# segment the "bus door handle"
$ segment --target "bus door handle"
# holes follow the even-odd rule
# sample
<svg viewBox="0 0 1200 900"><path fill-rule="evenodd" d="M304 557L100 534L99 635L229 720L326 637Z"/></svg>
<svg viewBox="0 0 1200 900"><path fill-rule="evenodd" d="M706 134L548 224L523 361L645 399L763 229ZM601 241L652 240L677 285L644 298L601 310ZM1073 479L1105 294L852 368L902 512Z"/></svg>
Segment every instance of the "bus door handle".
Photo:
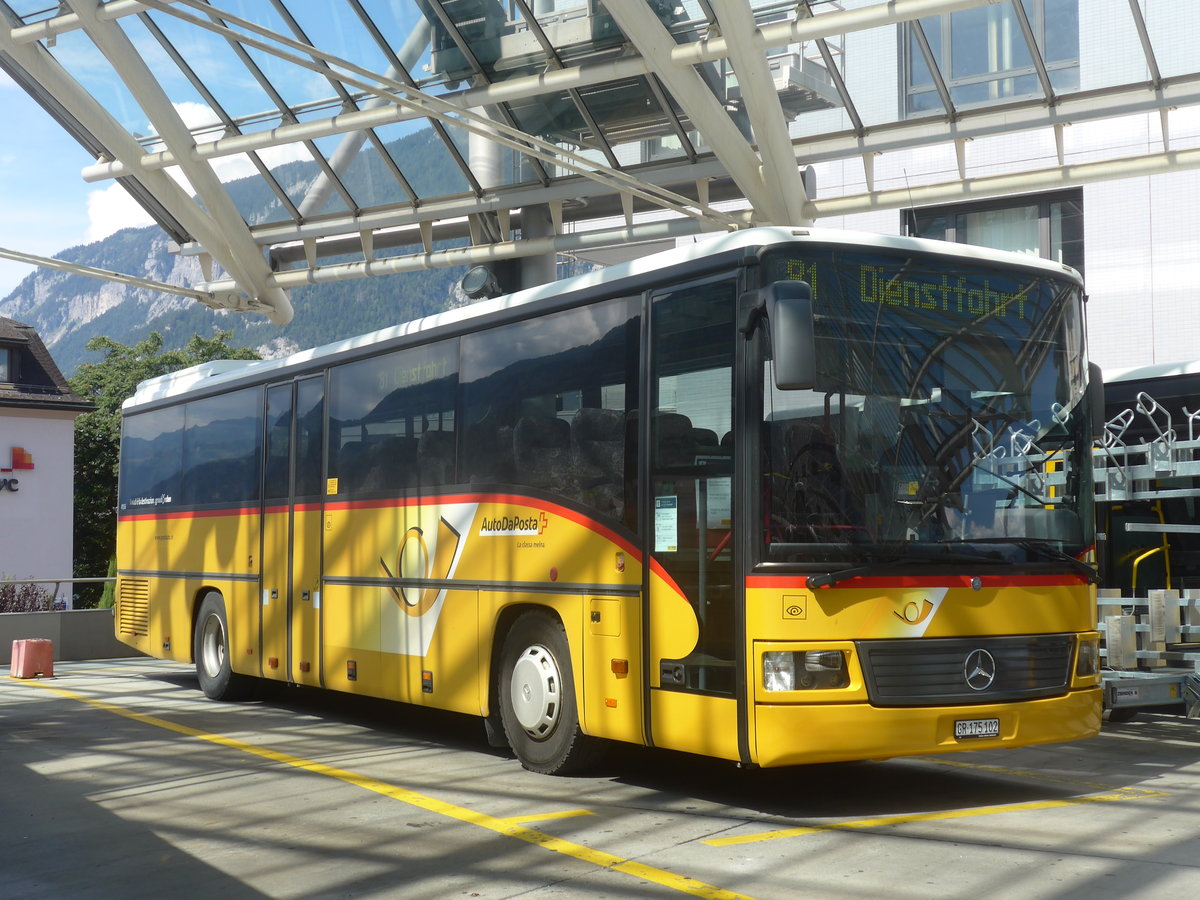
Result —
<svg viewBox="0 0 1200 900"><path fill-rule="evenodd" d="M309 601L311 598L311 594L309 590L301 590L301 601Z"/></svg>

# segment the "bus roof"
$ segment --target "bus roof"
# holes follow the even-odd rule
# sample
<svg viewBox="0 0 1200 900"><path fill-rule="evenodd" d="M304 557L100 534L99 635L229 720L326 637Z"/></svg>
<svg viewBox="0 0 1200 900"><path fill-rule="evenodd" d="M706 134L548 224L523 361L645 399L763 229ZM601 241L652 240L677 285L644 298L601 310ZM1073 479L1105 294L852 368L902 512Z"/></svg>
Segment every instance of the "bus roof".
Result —
<svg viewBox="0 0 1200 900"><path fill-rule="evenodd" d="M1167 363L1161 363L1144 366L1112 370L1104 373L1104 383L1119 383L1148 380L1186 375L1200 374L1200 361L1193 360Z"/></svg>
<svg viewBox="0 0 1200 900"><path fill-rule="evenodd" d="M123 403L125 409L178 396L196 388L207 388L238 381L252 370L261 377L273 371L304 367L313 361L498 313L543 300L634 277L727 252L791 242L849 245L862 248L938 254L985 264L1025 267L1082 283L1080 275L1068 266L1038 257L970 245L928 239L834 229L761 227L720 234L714 237L696 237L695 242L560 281L553 282L427 316L420 319L302 351L279 359L258 361L223 361L228 367L207 363L140 382L134 394Z"/></svg>

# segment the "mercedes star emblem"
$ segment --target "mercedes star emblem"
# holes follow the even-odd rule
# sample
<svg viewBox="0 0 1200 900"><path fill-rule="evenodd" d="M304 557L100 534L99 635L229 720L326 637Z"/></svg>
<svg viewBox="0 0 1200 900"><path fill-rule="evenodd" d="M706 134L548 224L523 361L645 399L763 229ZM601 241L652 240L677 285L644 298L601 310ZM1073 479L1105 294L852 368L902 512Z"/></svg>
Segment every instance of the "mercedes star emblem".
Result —
<svg viewBox="0 0 1200 900"><path fill-rule="evenodd" d="M978 648L968 653L964 661L963 671L965 680L968 687L975 691L983 691L987 689L993 684L996 674L996 664L992 655L986 649Z"/></svg>

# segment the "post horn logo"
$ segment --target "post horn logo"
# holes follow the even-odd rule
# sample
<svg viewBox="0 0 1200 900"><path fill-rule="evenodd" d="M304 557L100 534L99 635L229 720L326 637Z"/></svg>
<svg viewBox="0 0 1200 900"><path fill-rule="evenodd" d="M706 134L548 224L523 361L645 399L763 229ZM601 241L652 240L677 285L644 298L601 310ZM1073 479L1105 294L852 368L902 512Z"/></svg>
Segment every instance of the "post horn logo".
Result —
<svg viewBox="0 0 1200 900"><path fill-rule="evenodd" d="M926 598L919 603L915 601L908 601L901 611L893 611L893 615L909 625L916 625L925 621L934 609L934 604Z"/></svg>
<svg viewBox="0 0 1200 900"><path fill-rule="evenodd" d="M996 663L993 656L986 649L978 648L968 653L964 660L963 669L964 679L968 687L976 692L986 690L993 685L996 675Z"/></svg>
<svg viewBox="0 0 1200 900"><path fill-rule="evenodd" d="M380 563L382 570L389 579L422 580L444 580L448 578L461 535L443 518L438 522L437 538L432 559L421 528L413 526L407 530L397 549L395 566L398 574L394 574L381 556ZM431 609L443 587L437 586L408 586L402 584L386 586L398 605L409 617L419 617Z"/></svg>

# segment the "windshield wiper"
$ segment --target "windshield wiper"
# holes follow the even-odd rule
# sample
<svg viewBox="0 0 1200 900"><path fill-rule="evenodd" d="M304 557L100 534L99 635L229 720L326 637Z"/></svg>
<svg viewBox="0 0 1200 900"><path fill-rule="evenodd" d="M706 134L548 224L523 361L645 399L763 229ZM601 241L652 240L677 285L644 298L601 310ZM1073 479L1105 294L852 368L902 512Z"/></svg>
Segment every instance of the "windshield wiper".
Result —
<svg viewBox="0 0 1200 900"><path fill-rule="evenodd" d="M1083 575L1090 583L1099 584L1101 580L1099 573L1094 567L1049 544L1027 539L1011 541L1014 545L1023 549L1030 553L1052 561L1066 563L1079 574Z"/></svg>
<svg viewBox="0 0 1200 900"><path fill-rule="evenodd" d="M896 565L906 565L931 562L940 563L953 563L965 565L982 564L989 565L1002 564L1008 562L997 554L982 555L940 550L914 550L908 552L880 558L870 563L836 571L816 574L807 576L805 583L809 589L832 586L855 577L872 574Z"/></svg>

